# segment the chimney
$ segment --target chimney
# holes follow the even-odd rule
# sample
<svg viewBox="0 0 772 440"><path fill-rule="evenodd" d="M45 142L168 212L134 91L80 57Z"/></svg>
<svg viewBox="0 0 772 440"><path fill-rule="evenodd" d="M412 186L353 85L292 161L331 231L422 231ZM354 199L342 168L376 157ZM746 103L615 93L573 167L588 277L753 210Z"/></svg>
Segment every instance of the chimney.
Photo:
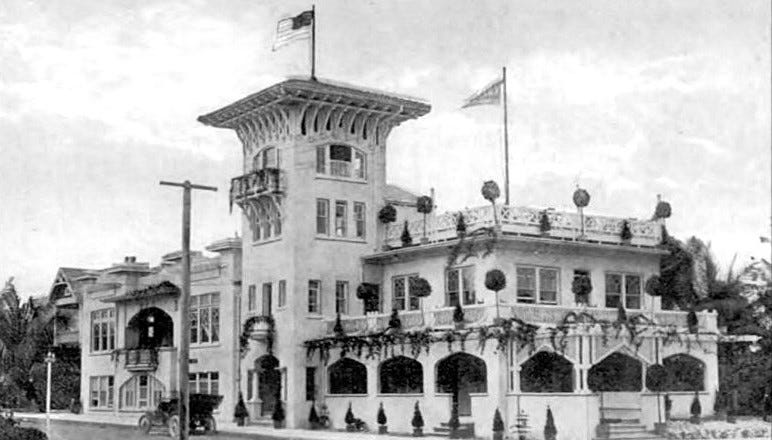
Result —
<svg viewBox="0 0 772 440"><path fill-rule="evenodd" d="M126 256L124 259L124 263L131 264L137 263L136 262L136 256Z"/></svg>

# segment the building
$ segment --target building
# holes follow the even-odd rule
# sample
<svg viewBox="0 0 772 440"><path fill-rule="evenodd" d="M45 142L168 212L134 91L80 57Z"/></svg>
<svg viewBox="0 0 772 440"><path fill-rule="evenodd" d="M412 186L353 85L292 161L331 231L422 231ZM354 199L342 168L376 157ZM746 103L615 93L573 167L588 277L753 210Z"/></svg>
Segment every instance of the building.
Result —
<svg viewBox="0 0 772 440"><path fill-rule="evenodd" d="M702 312L690 330L686 312L661 310L659 298L644 293L645 283L659 272L661 228L658 222L493 205L463 211L468 233L459 238L456 212L424 217L416 212L416 196L386 183L386 141L392 128L429 113L431 106L419 100L326 81L289 79L199 118L204 125L235 130L243 150L243 174L232 179L230 198L243 212L242 265L243 298L239 322L250 337L240 365L241 383L253 422L268 420L279 398L285 404L288 427L305 427L311 404L326 404L334 427L340 428L350 403L356 416L374 426L378 405L383 403L391 432L409 432L415 402L419 403L428 430L443 431L455 405L463 428L481 435L489 435L496 407L509 428L522 411L536 430L542 429L549 404L559 432L575 432L578 438L594 438L597 427L611 421L638 421L650 430L661 415L656 394L648 390L647 371L659 363L668 369L673 416L686 416L696 390L707 414L717 386L716 315ZM507 286L498 293L485 289L486 272L498 268L506 274ZM593 286L588 298L579 302L571 290L575 278ZM396 221L387 225L378 220L385 205L395 206ZM427 280L433 291L421 299L413 288L418 278ZM389 328L391 309L397 309L402 329ZM406 226L414 242L404 246L400 239ZM356 291L371 295L367 313ZM463 317L453 317L456 304L462 307ZM619 319L618 306L626 308L627 318Z"/></svg>
<svg viewBox="0 0 772 440"><path fill-rule="evenodd" d="M57 331L57 340L61 343L69 342L74 332L81 348L81 402L86 413L138 414L155 407L161 398L175 395L178 388L178 348L180 344L180 315L178 302L180 293L182 252L166 254L157 267L136 261L136 257L126 257L122 262L100 270L60 269L52 291L57 305L78 304L78 330ZM209 257L194 251L191 256L190 391L224 395L223 402L214 414L219 422L231 420L239 389L239 321L232 318L240 315L241 241L238 237L214 242L205 249L216 255Z"/></svg>

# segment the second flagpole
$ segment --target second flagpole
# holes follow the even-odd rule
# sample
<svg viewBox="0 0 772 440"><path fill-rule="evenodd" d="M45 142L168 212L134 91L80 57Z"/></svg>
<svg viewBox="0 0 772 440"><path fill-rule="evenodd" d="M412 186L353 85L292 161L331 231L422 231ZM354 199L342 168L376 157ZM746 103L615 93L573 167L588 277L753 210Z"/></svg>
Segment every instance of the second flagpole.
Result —
<svg viewBox="0 0 772 440"><path fill-rule="evenodd" d="M315 70L315 37L316 22L315 5L312 5L312 19L311 42L311 80L316 81Z"/></svg>
<svg viewBox="0 0 772 440"><path fill-rule="evenodd" d="M502 99L503 107L504 141L505 171L505 182L504 186L505 198L505 204L509 205L510 201L509 182L509 161L508 138L508 126L507 103L507 90L506 71L506 67L502 66L502 80L503 84L502 91L503 96Z"/></svg>

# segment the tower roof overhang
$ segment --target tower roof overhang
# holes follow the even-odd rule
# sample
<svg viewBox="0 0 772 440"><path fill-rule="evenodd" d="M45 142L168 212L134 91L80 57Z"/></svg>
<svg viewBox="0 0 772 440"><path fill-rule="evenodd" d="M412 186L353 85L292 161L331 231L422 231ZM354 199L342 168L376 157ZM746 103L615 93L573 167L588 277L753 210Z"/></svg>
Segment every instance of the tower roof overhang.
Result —
<svg viewBox="0 0 772 440"><path fill-rule="evenodd" d="M316 80L292 78L271 86L215 111L198 117L199 122L213 127L235 129L243 120L266 111L271 111L273 107L289 107L307 104L321 104L342 106L390 116L394 122L399 123L425 115L432 107L427 103L417 99L365 88L333 82L328 80Z"/></svg>

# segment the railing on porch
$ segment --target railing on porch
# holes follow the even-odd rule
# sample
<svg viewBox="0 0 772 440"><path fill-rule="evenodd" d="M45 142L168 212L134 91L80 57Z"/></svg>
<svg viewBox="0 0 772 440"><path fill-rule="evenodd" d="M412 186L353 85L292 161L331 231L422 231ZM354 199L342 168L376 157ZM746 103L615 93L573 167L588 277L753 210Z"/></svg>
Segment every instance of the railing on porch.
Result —
<svg viewBox="0 0 772 440"><path fill-rule="evenodd" d="M617 310L612 308L577 307L524 304L500 305L498 313L501 318L515 317L532 324L555 325L561 323L566 315L571 312L588 314L597 320L614 321L617 317ZM403 311L398 314L403 328L407 330L426 326L434 328L450 327L454 325L452 306L428 311L422 315L421 311ZM341 325L347 334L385 331L388 327L390 314L370 313L364 316L341 317ZM640 314L652 319L657 325L687 328L687 311L665 311L627 310L628 315ZM497 315L495 305L464 305L465 324L471 326L493 323ZM716 314L709 312L698 312L699 331L717 331ZM326 324L328 334L334 334L335 319L327 319Z"/></svg>
<svg viewBox="0 0 772 440"><path fill-rule="evenodd" d="M155 371L158 366L158 353L156 348L139 348L137 349L129 349L125 350L125 368L129 371Z"/></svg>

